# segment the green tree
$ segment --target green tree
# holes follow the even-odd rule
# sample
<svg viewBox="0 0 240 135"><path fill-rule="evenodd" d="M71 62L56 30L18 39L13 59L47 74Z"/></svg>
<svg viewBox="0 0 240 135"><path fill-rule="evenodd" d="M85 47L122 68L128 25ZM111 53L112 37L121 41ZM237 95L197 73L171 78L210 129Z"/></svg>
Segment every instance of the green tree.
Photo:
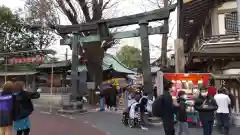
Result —
<svg viewBox="0 0 240 135"><path fill-rule="evenodd" d="M45 33L45 31L37 31L30 28L26 22L28 22L28 20L24 20L26 19L20 17L18 12L14 13L7 7L3 6L0 6L0 25L1 29L0 34L0 42L1 48L0 52L8 52L21 51L34 50L43 49L49 46L55 38L54 37L51 33Z"/></svg>
<svg viewBox="0 0 240 135"><path fill-rule="evenodd" d="M142 60L141 51L137 48L130 46L123 46L119 52L117 54L117 58L124 64L130 68L135 69L141 70L141 62Z"/></svg>
<svg viewBox="0 0 240 135"><path fill-rule="evenodd" d="M0 6L0 25L1 29L0 34L0 41L1 49L0 51L3 52L3 51L6 52L14 51L16 47L20 44L21 44L21 40L20 39L22 38L21 31L22 31L21 28L20 20L18 16L12 13L12 12L9 8L4 6Z"/></svg>
<svg viewBox="0 0 240 135"><path fill-rule="evenodd" d="M46 40L41 40L43 42L40 42L41 36L42 32L37 31L33 31L28 25L26 22L25 18L21 18L20 16L21 12L12 12L10 8L4 6L0 6L0 28L1 26L0 35L0 53L4 53L20 51L36 50L43 49L49 46L51 41L54 39L49 34L47 35L43 33ZM33 63L24 63L20 64L16 64L8 66L8 71L25 70L34 70L37 65ZM24 54L19 54L22 55L26 55ZM4 62L5 64L5 59Z"/></svg>

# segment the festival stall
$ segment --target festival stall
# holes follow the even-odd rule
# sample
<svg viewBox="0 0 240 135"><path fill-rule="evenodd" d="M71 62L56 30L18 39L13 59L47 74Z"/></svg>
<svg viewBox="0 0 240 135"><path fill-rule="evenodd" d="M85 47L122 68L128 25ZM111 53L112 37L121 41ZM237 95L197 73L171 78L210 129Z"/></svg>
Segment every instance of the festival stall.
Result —
<svg viewBox="0 0 240 135"><path fill-rule="evenodd" d="M125 89L126 91L127 92L120 91L121 93L121 95L119 99L119 104L122 105L127 104L131 104L134 100L132 98L133 93L136 91L136 88L129 82L124 78L112 78L114 79L110 79L103 82L101 88L104 90L110 92L108 91L116 90L118 90L116 91Z"/></svg>
<svg viewBox="0 0 240 135"><path fill-rule="evenodd" d="M179 91L185 91L187 94L187 102L186 100L188 107L187 109L188 113L188 122L196 125L200 124L199 118L193 106L194 104L195 98L194 91L206 91L211 90L211 93L216 93L216 89L212 88L208 88L209 84L209 79L211 78L211 74L207 73L199 74L201 73L165 73L164 76L166 78L171 81L172 81L173 85L172 90L172 94L173 98L176 98L178 94Z"/></svg>
<svg viewBox="0 0 240 135"><path fill-rule="evenodd" d="M107 89L113 87L111 86L116 86L117 89L122 88L128 87L130 85L128 81L124 78L114 78L112 79L111 79L103 81L102 85L102 89Z"/></svg>

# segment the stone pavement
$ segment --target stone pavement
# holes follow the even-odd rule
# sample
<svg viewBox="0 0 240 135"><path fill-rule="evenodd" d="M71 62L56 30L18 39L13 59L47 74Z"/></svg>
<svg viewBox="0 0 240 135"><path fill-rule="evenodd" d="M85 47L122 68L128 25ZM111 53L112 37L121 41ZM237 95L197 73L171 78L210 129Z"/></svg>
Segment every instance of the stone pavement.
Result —
<svg viewBox="0 0 240 135"><path fill-rule="evenodd" d="M46 116L45 117L55 117L57 116L54 115L59 115L56 117L63 117L64 119L68 119L60 123L65 123L65 121L68 121L67 126L74 124L73 123L77 124L79 128L78 130L80 130L83 124L89 125L91 127L86 127L86 129L92 129L91 126L95 128L96 129L98 129L99 133L106 133L106 135L165 135L161 124L153 124L150 126L148 131L144 131L138 128L131 128L124 126L121 122L121 114L114 112L107 112L109 111L103 112L99 112L94 106L91 110L89 107L89 112L81 115L60 115L56 113L58 112L53 110L52 115ZM193 135L202 135L202 129L200 128L190 128L190 134ZM237 133L240 133L240 128L233 128L231 131L231 135L237 135ZM42 113L47 113L44 115L47 115L48 109L41 108L40 110L38 109L36 110L41 112ZM220 135L215 130L213 134L214 135ZM54 119L49 118L45 118L49 121ZM78 135L81 135L81 130ZM74 122L68 122L70 121L76 121ZM97 133L93 135L98 135L98 133ZM33 118L34 120L34 116L33 114ZM91 132L90 134L87 135L91 135ZM66 127L65 130L67 130ZM57 118L60 119L62 118ZM33 129L34 131L34 126ZM47 135L49 134L44 134ZM70 134L73 135L75 134Z"/></svg>
<svg viewBox="0 0 240 135"><path fill-rule="evenodd" d="M95 113L91 113L84 115L79 115L74 117L74 119L77 119L81 121L84 121L93 125L98 129L105 132L109 135L165 135L163 128L161 124L153 125L149 126L149 127L148 131L142 130L138 128L131 128L124 126L121 122L121 115L116 114L112 113L104 112L97 112ZM189 128L190 132L190 135L202 135L202 129L200 128ZM237 135L239 132L240 134L240 128L234 128L232 129L231 130L231 135ZM219 134L215 129L213 135L219 135Z"/></svg>

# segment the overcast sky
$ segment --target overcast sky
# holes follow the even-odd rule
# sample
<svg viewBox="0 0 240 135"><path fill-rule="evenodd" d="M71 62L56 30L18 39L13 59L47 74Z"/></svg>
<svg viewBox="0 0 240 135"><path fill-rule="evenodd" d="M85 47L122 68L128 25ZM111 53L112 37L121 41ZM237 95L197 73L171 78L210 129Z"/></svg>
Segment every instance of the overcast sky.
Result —
<svg viewBox="0 0 240 135"><path fill-rule="evenodd" d="M116 13L115 11L112 15L111 13L110 16L119 16L133 14L140 13L146 11L152 10L157 8L154 4L150 3L146 0L121 0L121 2L115 7ZM169 28L172 33L170 38L169 39L168 44L173 47L174 40L176 37L177 28L176 23L176 16L177 18L176 11L172 13L171 12L170 21L170 28ZM139 38L133 38L131 39L125 39L121 40L121 44L109 50L108 53L114 54L124 45L130 44L134 44L135 47L141 48ZM0 0L0 5L5 5L10 8L14 10L19 8L23 8L24 6L24 0ZM63 53L64 54L67 47L68 46L61 46L59 45L59 41L60 40L56 41L55 45L54 45L49 48L56 50L58 53L57 57L60 57L62 60L64 57ZM152 35L154 36L150 36L150 43L155 46L159 46L161 49L161 35ZM152 46L155 52L151 52L151 56L154 57L159 57L154 55L158 55L160 56L161 52L154 47ZM124 30L133 30L139 27L138 25L133 25L135 26L124 27ZM65 20L67 20L63 15L61 18L61 22L62 24L66 24L69 23ZM160 24L159 23L153 23L149 25L155 26ZM70 55L71 51L69 48L69 53ZM153 1L155 0L150 0Z"/></svg>

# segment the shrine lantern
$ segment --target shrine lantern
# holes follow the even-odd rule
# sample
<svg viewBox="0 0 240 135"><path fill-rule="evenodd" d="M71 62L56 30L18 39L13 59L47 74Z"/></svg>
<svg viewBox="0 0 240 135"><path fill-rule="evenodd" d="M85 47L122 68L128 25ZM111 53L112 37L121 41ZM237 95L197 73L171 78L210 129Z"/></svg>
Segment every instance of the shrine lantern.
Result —
<svg viewBox="0 0 240 135"><path fill-rule="evenodd" d="M81 63L84 63L88 61L86 58L82 57L79 59L80 64Z"/></svg>

